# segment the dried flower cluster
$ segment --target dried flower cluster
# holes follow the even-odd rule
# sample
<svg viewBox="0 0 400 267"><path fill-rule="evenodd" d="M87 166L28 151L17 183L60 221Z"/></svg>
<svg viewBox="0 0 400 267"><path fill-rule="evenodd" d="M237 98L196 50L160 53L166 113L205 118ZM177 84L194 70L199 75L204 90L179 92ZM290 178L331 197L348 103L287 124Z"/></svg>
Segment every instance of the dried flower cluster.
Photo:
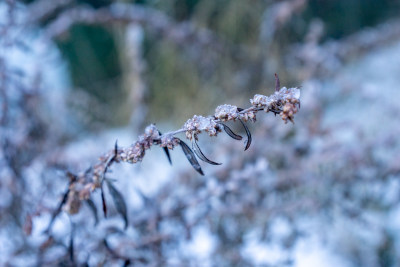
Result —
<svg viewBox="0 0 400 267"><path fill-rule="evenodd" d="M89 170L76 176L71 181L63 205L63 209L73 214L79 211L80 201L89 199L91 192L98 188L102 189L107 171L112 164L122 162L134 163L139 162L144 158L146 150L150 149L153 144L158 145L163 148L170 162L171 161L168 149L172 149L177 146L180 145L187 158L196 171L203 175L201 167L196 158L213 165L219 165L221 164L210 160L203 154L197 143L197 135L205 131L211 136L216 136L223 130L230 136L237 140L241 140L242 136L236 134L223 122L239 120L246 130L247 138L245 150L248 149L251 143L251 134L244 122L256 120L256 113L259 111L272 112L281 116L285 123L289 120L293 122L293 116L298 110L300 106L300 92L299 88L288 88L284 87L279 90L279 78L276 77L275 93L270 96L256 94L249 102L253 105L245 110L232 105L221 105L217 107L214 116L205 117L196 115L187 121L181 129L169 133L161 134L154 124L147 126L143 135L139 136L138 141L126 148L119 148L116 142L114 150L100 158L100 162L95 165ZM185 133L187 138L192 141L192 150L185 142L174 136L178 133ZM106 205L103 201L103 210L106 215ZM107 183L110 189L111 183Z"/></svg>
<svg viewBox="0 0 400 267"><path fill-rule="evenodd" d="M201 133L201 131L206 131L211 136L216 136L219 130L218 124L216 122L214 118L210 117L206 117L195 115L194 115L192 119L190 119L184 124L183 129L185 129L186 133L186 137L190 140L192 139L192 136Z"/></svg>
<svg viewBox="0 0 400 267"><path fill-rule="evenodd" d="M272 112L276 114L280 114L285 123L289 120L293 122L293 115L297 112L300 107L300 90L297 88L289 88L283 87L278 91L274 94L268 97L263 95L256 94L253 99L250 100L251 104L256 107L262 109L266 112Z"/></svg>

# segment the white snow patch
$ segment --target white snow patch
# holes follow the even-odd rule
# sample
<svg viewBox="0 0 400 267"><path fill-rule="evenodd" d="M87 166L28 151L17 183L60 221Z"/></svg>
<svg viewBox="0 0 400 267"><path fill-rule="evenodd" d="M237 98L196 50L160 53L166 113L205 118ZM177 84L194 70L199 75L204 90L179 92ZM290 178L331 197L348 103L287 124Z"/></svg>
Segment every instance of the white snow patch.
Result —
<svg viewBox="0 0 400 267"><path fill-rule="evenodd" d="M329 247L322 243L316 235L314 235L307 238L303 238L299 240L294 251L294 256L293 254L295 265L293 266L302 267L317 267L321 266L328 267L335 267L339 266L344 267L348 266L352 266L342 258L332 252L333 251Z"/></svg>
<svg viewBox="0 0 400 267"><path fill-rule="evenodd" d="M180 249L182 253L194 258L203 264L202 266L206 267L207 266L211 266L210 256L214 251L216 247L216 240L210 232L208 228L200 226L193 230L193 235L191 240L182 244Z"/></svg>

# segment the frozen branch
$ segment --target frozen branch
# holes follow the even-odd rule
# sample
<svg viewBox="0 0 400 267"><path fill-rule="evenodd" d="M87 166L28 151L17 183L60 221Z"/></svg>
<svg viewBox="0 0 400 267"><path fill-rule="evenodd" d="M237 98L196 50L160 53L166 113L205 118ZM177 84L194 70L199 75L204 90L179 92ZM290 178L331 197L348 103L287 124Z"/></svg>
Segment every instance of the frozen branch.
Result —
<svg viewBox="0 0 400 267"><path fill-rule="evenodd" d="M251 106L245 109L239 108L235 106L226 104L217 107L214 115L206 117L195 115L184 124L180 129L162 134L153 124L146 127L144 134L140 135L137 141L128 147L121 148L116 145L114 149L101 157L99 162L93 166L87 171L77 176L77 180L69 185L68 198L64 207L65 210L73 214L78 212L82 200L88 199L93 191L98 188L102 188L105 177L107 172L114 163L126 162L131 164L141 162L145 155L145 151L149 149L154 145L158 145L164 149L169 157L168 150L180 146L191 164L203 176L203 172L196 158L196 157L210 164L218 165L220 164L207 159L201 151L196 141L199 133L206 132L210 136L216 136L223 130L234 139L241 140L241 136L236 134L224 123L228 121L235 121L239 120L245 128L247 136L246 149L250 146L251 140L251 136L250 132L244 122L256 120L256 113L260 111L271 112L280 116L285 122L292 121L300 106L300 90L297 88L288 88L284 87L269 96L261 95L257 94L250 100ZM191 140L193 151L184 141L174 136L179 133L185 133L187 139ZM103 202L103 209L106 214L106 206Z"/></svg>

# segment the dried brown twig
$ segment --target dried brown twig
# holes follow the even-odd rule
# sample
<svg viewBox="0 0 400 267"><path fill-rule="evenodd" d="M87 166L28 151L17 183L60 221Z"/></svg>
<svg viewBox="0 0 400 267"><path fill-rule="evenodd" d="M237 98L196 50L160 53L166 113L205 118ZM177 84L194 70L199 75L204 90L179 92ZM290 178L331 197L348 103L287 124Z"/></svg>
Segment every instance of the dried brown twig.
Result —
<svg viewBox="0 0 400 267"><path fill-rule="evenodd" d="M228 121L234 121L239 120L246 130L247 138L245 150L249 148L251 141L251 136L250 132L245 124L248 121L256 121L256 112L260 111L271 112L275 114L279 114L285 123L289 120L293 122L293 117L300 107L300 92L299 88L289 88L283 87L279 89L279 78L276 76L276 84L275 93L269 96L257 94L250 100L251 106L245 109L242 109L235 106L226 104L217 107L214 115L206 117L196 115L187 121L181 129L161 134L154 124L150 125L145 129L145 133L139 136L138 140L130 146L125 148L119 148L116 144L114 149L101 157L98 163L85 172L77 175L77 179L69 185L68 198L64 206L64 210L71 214L77 213L81 205L81 201L89 199L91 194L95 189L99 188L103 189L103 183L106 179L109 188L113 186L106 178L106 173L114 163L126 162L134 164L141 161L145 155L145 151L149 149L153 145L158 145L162 147L169 157L168 150L180 145L185 155L193 167L202 175L204 174L196 157L210 164L219 165L219 163L214 162L205 157L197 143L197 135L204 131L211 136L216 136L223 130L231 137L237 140L242 140L241 136L236 134L224 123ZM184 141L174 136L179 133L185 133L187 138L192 141L192 145L193 151ZM115 203L121 203L121 198L115 188L111 188L113 198ZM126 208L122 207L126 204L119 204L118 212L123 216L126 222ZM106 206L105 199L103 198L103 211L106 213Z"/></svg>

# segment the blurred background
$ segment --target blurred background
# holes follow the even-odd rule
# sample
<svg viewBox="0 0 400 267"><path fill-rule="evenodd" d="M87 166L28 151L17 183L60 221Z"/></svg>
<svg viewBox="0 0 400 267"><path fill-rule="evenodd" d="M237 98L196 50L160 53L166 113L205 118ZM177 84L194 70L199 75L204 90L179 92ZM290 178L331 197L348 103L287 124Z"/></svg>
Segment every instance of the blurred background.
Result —
<svg viewBox="0 0 400 267"><path fill-rule="evenodd" d="M399 138L400 98L400 2L393 0L230 0L125 0L40 0L28 1L2 0L0 7L0 266L400 266L400 142ZM292 125L271 114L259 114L257 122L248 125L253 135L253 143L248 151L243 152L243 143L222 134L215 138L200 136L199 144L209 157L224 164L216 166L201 164L206 176L197 175L178 148L172 151L172 167L161 150L155 146L139 164L114 164L109 177L118 193L109 188L104 193L110 215L103 217L101 190L94 191L88 200L80 203L76 215L66 212L62 198L68 194L69 173L89 172L100 156L112 149L116 139L122 148L135 142L148 124L155 123L162 133L178 129L193 115L213 115L216 106L226 103L246 108L254 94L273 94L275 73L279 74L282 87L301 87L301 108ZM127 229L121 216L121 201L126 203ZM241 125L231 123L236 133L244 134Z"/></svg>

